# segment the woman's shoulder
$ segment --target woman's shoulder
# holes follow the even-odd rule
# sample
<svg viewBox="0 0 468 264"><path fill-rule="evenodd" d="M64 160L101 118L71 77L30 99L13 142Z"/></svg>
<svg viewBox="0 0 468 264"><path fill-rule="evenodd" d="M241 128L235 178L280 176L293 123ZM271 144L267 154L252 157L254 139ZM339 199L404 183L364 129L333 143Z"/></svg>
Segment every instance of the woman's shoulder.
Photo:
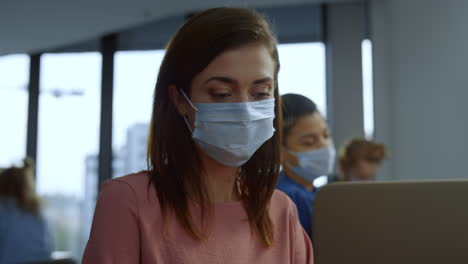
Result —
<svg viewBox="0 0 468 264"><path fill-rule="evenodd" d="M0 199L0 208L4 208L15 207L17 206L17 201L13 197L7 196L1 196Z"/></svg>
<svg viewBox="0 0 468 264"><path fill-rule="evenodd" d="M13 211L14 211L18 210L16 200L12 198L8 197L0 197L0 219L5 218L9 216L11 217L12 210Z"/></svg>
<svg viewBox="0 0 468 264"><path fill-rule="evenodd" d="M295 211L293 210L297 210L295 205L294 203L289 196L282 191L277 189L273 193L270 204L270 209L272 214L279 214L283 215L285 214L289 215Z"/></svg>
<svg viewBox="0 0 468 264"><path fill-rule="evenodd" d="M128 196L136 197L137 200L143 199L149 197L150 193L154 192L154 188L151 188L150 183L150 179L148 171L140 171L142 172L135 173L120 177L105 181L101 186L101 194L110 195L122 196L128 198Z"/></svg>
<svg viewBox="0 0 468 264"><path fill-rule="evenodd" d="M118 182L126 184L136 189L140 189L144 187L147 187L150 181L149 173L146 171L139 171L141 172L134 173L119 177L113 179L105 182L103 183L105 184L108 182Z"/></svg>
<svg viewBox="0 0 468 264"><path fill-rule="evenodd" d="M12 197L0 197L0 214L4 215L3 214L11 216L22 215L29 215L29 213L25 213L19 206L19 204L16 198Z"/></svg>

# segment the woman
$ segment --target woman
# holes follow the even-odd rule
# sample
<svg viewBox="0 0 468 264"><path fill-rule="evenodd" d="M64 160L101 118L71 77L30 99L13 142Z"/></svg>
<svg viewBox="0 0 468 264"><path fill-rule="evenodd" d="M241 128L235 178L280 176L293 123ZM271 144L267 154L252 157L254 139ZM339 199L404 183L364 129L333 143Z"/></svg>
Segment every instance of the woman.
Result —
<svg viewBox="0 0 468 264"><path fill-rule="evenodd" d="M45 221L40 213L40 206L39 199L34 189L33 176L33 165L31 160L25 160L23 169L14 167L6 169L0 171L0 264L15 263L23 263L50 260L52 249L51 237Z"/></svg>
<svg viewBox="0 0 468 264"><path fill-rule="evenodd" d="M276 41L265 20L253 11L237 8L218 8L205 11L193 17L182 26L168 45L156 85L148 149L149 170L108 181L103 184L97 205L90 237L83 259L83 263L306 263L312 263L312 247L298 220L296 207L284 194L274 191L279 169L279 150L278 119L279 113L277 80L279 65Z"/></svg>
<svg viewBox="0 0 468 264"><path fill-rule="evenodd" d="M327 123L317 108L314 102L304 96L296 94L287 94L282 96L283 128L283 150L282 148L283 159L282 163L283 171L280 176L277 188L286 193L294 202L298 208L300 221L310 238L312 234L312 205L315 195L315 188L312 182L318 177L330 174L333 170L336 153Z"/></svg>
<svg viewBox="0 0 468 264"><path fill-rule="evenodd" d="M373 181L382 162L387 158L388 154L387 147L383 144L360 138L356 138L351 140L342 147L339 153L339 169L341 176L339 180L346 181Z"/></svg>

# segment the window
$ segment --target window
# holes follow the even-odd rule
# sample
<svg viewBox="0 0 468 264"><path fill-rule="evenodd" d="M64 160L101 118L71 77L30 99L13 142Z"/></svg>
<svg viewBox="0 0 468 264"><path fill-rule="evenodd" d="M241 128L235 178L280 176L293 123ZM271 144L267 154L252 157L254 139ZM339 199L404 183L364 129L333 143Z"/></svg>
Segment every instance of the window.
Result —
<svg viewBox="0 0 468 264"><path fill-rule="evenodd" d="M301 94L314 101L321 113L326 117L326 84L325 61L325 44L318 42L315 43L281 44L278 49L281 67L279 75L279 86L280 94L293 93ZM314 182L314 186L319 187L324 185L329 181L326 176L318 177Z"/></svg>
<svg viewBox="0 0 468 264"><path fill-rule="evenodd" d="M325 56L325 44L318 42L314 43L280 44L278 49L281 67L279 75L279 86L280 94L293 93L301 94L309 98L315 102L320 112L326 117L326 91Z"/></svg>
<svg viewBox="0 0 468 264"><path fill-rule="evenodd" d="M146 169L146 154L147 140L152 109L153 95L155 85L160 65L164 56L164 50L156 50L152 51L117 52L115 55L114 86L114 119L113 140L114 162L114 177L122 176L131 173Z"/></svg>
<svg viewBox="0 0 468 264"><path fill-rule="evenodd" d="M98 152L100 107L100 93L101 55L97 53L79 53L75 54L46 54L42 56L41 61L38 144L37 179L38 191L46 204L44 212L54 235L56 251L67 251L76 259L80 260L89 234L90 221L85 221L93 215L96 187L89 196L90 181L96 180L96 163L89 159Z"/></svg>
<svg viewBox="0 0 468 264"><path fill-rule="evenodd" d="M28 100L29 64L29 57L26 55L10 55L0 57L0 117L1 131L0 144L1 148L0 153L0 167L8 167L12 165L22 165L21 160L26 156L26 143Z"/></svg>
<svg viewBox="0 0 468 264"><path fill-rule="evenodd" d="M373 86L373 77L372 54L372 42L369 40L362 40L362 66L363 90L364 128L365 137L368 139L373 139L374 135L374 109Z"/></svg>

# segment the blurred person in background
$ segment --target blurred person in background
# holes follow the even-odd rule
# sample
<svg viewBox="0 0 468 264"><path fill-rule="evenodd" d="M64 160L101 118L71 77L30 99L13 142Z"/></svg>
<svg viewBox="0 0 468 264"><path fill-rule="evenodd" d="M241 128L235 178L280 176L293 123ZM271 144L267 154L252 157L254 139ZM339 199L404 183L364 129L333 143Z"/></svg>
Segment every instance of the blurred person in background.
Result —
<svg viewBox="0 0 468 264"><path fill-rule="evenodd" d="M316 104L306 97L298 94L286 94L281 97L282 103L282 116L283 120L282 135L282 170L277 187L288 195L294 202L298 209L300 222L310 238L312 234L312 207L316 189L313 184L314 180L321 176L326 176L333 171L336 153L335 149L326 120L318 110Z"/></svg>
<svg viewBox="0 0 468 264"><path fill-rule="evenodd" d="M312 244L299 222L295 205L284 193L275 190L280 164L280 111L278 84L279 61L276 40L265 19L254 11L241 8L214 8L192 16L179 30L169 43L161 66L156 84L148 147L148 170L107 181L102 184L89 239L82 263L118 264L139 263L145 264L162 263L248 263L313 264Z"/></svg>
<svg viewBox="0 0 468 264"><path fill-rule="evenodd" d="M384 144L379 143L360 138L356 138L351 140L342 147L339 152L339 172L340 174L338 180L343 181L371 181L375 180L379 168L381 164L388 156L388 150Z"/></svg>
<svg viewBox="0 0 468 264"><path fill-rule="evenodd" d="M29 159L25 159L23 168L12 167L0 170L0 264L24 263L50 260L52 251L52 239L47 226L46 222L41 214L41 209L39 197L35 191L33 162Z"/></svg>

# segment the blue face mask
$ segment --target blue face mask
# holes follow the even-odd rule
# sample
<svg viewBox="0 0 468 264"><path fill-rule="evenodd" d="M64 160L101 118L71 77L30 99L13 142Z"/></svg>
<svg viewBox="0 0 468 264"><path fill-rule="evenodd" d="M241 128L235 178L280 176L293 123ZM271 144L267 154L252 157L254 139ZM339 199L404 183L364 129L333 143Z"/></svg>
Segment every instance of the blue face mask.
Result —
<svg viewBox="0 0 468 264"><path fill-rule="evenodd" d="M253 102L227 103L192 103L182 90L183 95L192 107L196 110L194 124L195 128L193 132L186 118L185 119L188 127L192 133L192 137L201 149L212 158L224 165L236 167L240 166L247 162L260 146L273 136L275 130L273 126L273 121L275 117L274 106L275 108L275 99L270 99Z"/></svg>
<svg viewBox="0 0 468 264"><path fill-rule="evenodd" d="M298 158L299 166L295 167L288 165L294 174L312 183L316 178L330 174L333 170L335 160L336 156L336 151L333 143L327 147L318 150L303 152L297 152L297 153L289 151L290 153L294 155Z"/></svg>

